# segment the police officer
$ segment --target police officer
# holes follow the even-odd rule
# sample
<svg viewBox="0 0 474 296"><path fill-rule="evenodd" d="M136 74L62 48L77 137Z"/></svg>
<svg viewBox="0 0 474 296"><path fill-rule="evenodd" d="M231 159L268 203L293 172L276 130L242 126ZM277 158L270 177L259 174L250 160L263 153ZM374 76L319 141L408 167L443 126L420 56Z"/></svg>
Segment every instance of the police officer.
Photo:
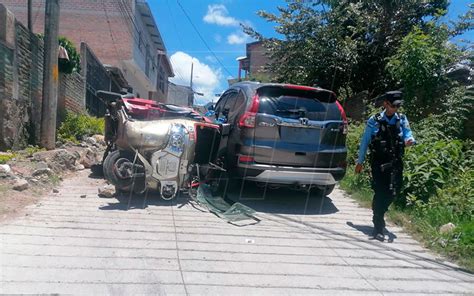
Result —
<svg viewBox="0 0 474 296"><path fill-rule="evenodd" d="M356 175L362 171L366 153L368 148L370 148L370 160L372 176L372 186L374 191L374 195L372 203L374 230L372 235L374 239L382 241L386 238L383 233L385 226L384 215L391 203L400 192L402 182L403 164L402 157L404 153L404 147L413 145L415 141L410 128L408 120L405 115L397 112L402 102L402 93L398 91L390 91L383 95L383 101L384 111L370 117L367 124L361 140L357 163L355 169Z"/></svg>

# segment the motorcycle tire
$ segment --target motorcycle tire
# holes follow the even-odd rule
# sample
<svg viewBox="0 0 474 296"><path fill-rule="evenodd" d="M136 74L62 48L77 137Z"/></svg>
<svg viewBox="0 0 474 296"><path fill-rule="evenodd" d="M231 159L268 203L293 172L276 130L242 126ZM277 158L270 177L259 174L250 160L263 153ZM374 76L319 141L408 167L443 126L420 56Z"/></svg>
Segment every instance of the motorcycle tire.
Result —
<svg viewBox="0 0 474 296"><path fill-rule="evenodd" d="M111 182L110 172L112 171L112 167L113 163L110 161L113 159L115 159L115 155L118 155L120 152L117 150L116 150L109 153L103 162L102 167L104 177L107 181Z"/></svg>
<svg viewBox="0 0 474 296"><path fill-rule="evenodd" d="M122 165L126 165L128 163L132 164L133 160L133 156L131 153L117 150L109 154L104 162L103 168L104 170L104 175L109 182L114 185L118 189L122 190L127 191L129 190L133 182L133 178L129 178L122 176L120 176L120 172L118 171L118 167Z"/></svg>

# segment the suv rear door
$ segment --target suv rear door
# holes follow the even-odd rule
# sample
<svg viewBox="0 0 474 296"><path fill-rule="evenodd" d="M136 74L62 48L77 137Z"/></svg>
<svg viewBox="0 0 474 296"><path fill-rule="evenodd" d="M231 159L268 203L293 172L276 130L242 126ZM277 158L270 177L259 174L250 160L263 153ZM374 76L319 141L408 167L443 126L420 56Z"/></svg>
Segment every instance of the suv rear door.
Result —
<svg viewBox="0 0 474 296"><path fill-rule="evenodd" d="M256 117L254 137L254 158L256 163L291 166L329 168L336 167L345 160L347 152L345 146L345 123L340 109L333 93L329 91L295 86L289 87L281 86L265 86L258 89L259 101L259 109Z"/></svg>

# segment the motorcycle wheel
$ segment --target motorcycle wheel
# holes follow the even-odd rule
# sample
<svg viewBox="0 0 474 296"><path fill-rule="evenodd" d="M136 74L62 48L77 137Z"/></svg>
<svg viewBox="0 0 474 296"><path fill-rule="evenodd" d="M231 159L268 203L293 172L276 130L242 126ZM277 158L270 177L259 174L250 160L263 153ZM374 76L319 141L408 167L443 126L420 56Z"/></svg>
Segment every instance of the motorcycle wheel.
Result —
<svg viewBox="0 0 474 296"><path fill-rule="evenodd" d="M109 154L104 162L103 167L104 171L104 175L109 182L114 185L118 189L122 191L130 191L132 185L135 185L133 191L141 192L143 190L142 181L144 184L144 178L135 178L135 184L132 176L133 170L133 162L134 156L132 153L124 151L118 151L118 150Z"/></svg>

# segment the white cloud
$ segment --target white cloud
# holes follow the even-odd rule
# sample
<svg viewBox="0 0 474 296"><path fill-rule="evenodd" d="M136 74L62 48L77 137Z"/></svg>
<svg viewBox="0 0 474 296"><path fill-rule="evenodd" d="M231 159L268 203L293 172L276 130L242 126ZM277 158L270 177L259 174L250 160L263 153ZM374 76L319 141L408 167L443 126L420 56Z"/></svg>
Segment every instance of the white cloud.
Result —
<svg viewBox="0 0 474 296"><path fill-rule="evenodd" d="M227 36L227 40L228 44L235 45L245 44L245 43L249 42L250 38L249 36L242 32L236 32Z"/></svg>
<svg viewBox="0 0 474 296"><path fill-rule="evenodd" d="M193 64L193 89L197 92L204 93L204 96L195 95L196 102L201 104L217 99L213 96L221 91L220 81L222 78L222 74L220 69L213 69L208 65L199 61L197 58L191 56L184 52L178 51L171 56L170 59L176 76L170 79L173 83L190 86L191 64Z"/></svg>
<svg viewBox="0 0 474 296"><path fill-rule="evenodd" d="M215 42L220 43L222 42L222 36L219 34L215 34L214 37Z"/></svg>
<svg viewBox="0 0 474 296"><path fill-rule="evenodd" d="M203 19L206 23L215 24L222 26L239 26L239 21L233 17L229 16L227 8L224 5L220 4L216 4L212 5L208 5L208 9L207 13L203 18Z"/></svg>

